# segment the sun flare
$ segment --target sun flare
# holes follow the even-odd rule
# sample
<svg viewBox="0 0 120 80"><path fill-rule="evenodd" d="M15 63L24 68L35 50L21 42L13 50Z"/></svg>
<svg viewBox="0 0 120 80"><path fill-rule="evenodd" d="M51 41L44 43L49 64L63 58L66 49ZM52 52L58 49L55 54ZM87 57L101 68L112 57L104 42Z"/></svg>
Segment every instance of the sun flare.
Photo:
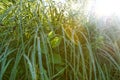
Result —
<svg viewBox="0 0 120 80"><path fill-rule="evenodd" d="M119 5L120 1L120 0L96 0L95 3L95 7L94 5L95 9L95 14L98 16L112 16L110 15L115 14L119 16L120 16L120 3Z"/></svg>

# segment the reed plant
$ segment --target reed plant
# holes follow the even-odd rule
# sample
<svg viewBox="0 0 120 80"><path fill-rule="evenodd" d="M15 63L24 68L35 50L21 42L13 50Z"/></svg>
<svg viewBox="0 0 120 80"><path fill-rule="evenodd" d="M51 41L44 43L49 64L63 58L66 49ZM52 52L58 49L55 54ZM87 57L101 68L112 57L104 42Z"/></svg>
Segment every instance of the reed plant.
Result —
<svg viewBox="0 0 120 80"><path fill-rule="evenodd" d="M118 42L117 44L117 40L113 42L111 37L104 32L105 33L102 33L98 30L94 24L89 21L87 21L86 17L82 13L80 17L83 20L79 20L81 19L76 20L76 16L79 17L77 14L75 14L71 13L72 9L70 10L66 10L65 5L67 5L67 1L64 5L59 3L60 7L62 8L58 7L58 4L52 1L46 0L47 1L41 0L16 0L8 1L10 0L5 0L5 3L4 0L0 1L0 34L0 80L119 80L120 78L120 54L119 52L120 48ZM67 15L64 14L67 13Z"/></svg>

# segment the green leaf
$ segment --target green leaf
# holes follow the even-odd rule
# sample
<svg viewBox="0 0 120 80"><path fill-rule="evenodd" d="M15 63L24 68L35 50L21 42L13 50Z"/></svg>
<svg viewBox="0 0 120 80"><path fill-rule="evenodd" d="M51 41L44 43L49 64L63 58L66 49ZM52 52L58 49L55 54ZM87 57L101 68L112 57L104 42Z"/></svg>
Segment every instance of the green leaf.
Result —
<svg viewBox="0 0 120 80"><path fill-rule="evenodd" d="M50 56L51 60L51 63L56 64L62 65L63 63L62 64L62 59L60 55L61 54L54 54Z"/></svg>
<svg viewBox="0 0 120 80"><path fill-rule="evenodd" d="M54 33L52 30L50 33L49 31L48 37L49 39L53 38L55 34Z"/></svg>
<svg viewBox="0 0 120 80"><path fill-rule="evenodd" d="M61 41L61 37L55 37L55 38L51 40L51 44L52 48L58 47L59 46Z"/></svg>

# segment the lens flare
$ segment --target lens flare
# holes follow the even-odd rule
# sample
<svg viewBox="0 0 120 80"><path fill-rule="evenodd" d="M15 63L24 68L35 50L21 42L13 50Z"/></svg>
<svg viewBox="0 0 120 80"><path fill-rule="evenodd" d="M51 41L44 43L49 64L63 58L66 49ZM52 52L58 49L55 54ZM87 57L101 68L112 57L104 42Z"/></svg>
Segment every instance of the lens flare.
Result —
<svg viewBox="0 0 120 80"><path fill-rule="evenodd" d="M120 16L120 3L119 5L120 1L120 0L96 0L95 5L95 14L98 16L110 16L114 14L118 14L116 15Z"/></svg>

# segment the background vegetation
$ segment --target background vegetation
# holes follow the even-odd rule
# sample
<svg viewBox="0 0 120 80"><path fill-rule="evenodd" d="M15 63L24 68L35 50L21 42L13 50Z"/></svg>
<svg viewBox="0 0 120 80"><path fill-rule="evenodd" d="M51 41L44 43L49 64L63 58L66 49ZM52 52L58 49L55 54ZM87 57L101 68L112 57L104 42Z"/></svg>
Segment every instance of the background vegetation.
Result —
<svg viewBox="0 0 120 80"><path fill-rule="evenodd" d="M56 3L52 1L47 0L46 2L41 0L42 1L36 0L1 0L0 3L0 80L120 80L120 42L112 37L111 34L114 36L113 31L109 31L109 35L106 30L104 31L99 30L95 24L90 21L92 17L88 17L83 14L83 9L85 5L85 1L79 9L81 10L81 15L80 12L76 13L69 8L71 2L69 1L64 4L60 3Z"/></svg>

